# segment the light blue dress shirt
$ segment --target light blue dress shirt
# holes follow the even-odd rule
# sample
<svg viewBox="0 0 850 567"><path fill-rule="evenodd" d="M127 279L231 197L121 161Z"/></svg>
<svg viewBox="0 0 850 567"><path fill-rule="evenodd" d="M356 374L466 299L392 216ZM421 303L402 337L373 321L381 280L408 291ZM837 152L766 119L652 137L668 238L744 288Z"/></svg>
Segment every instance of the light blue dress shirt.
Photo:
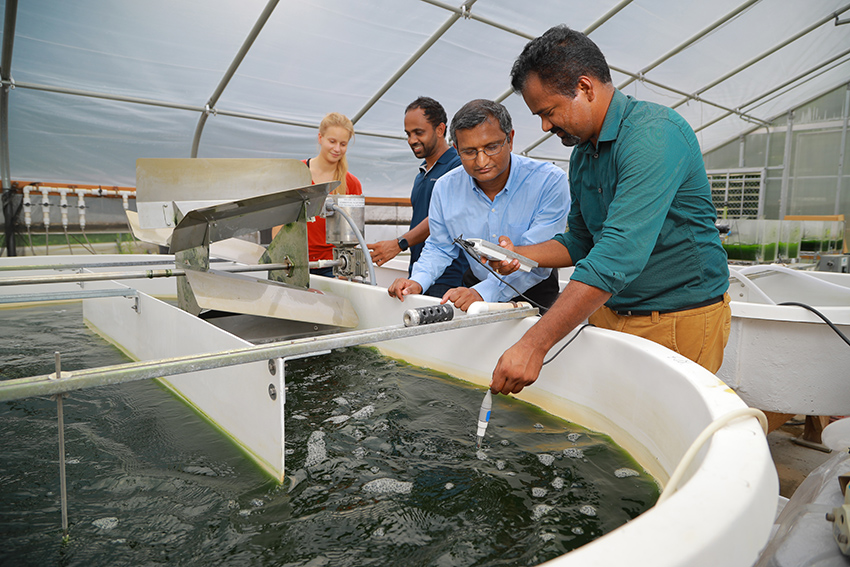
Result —
<svg viewBox="0 0 850 567"><path fill-rule="evenodd" d="M453 259L465 252L452 241L457 237L480 238L497 244L501 235L507 235L515 245L529 245L546 241L565 230L570 203L570 192L566 173L553 164L511 154L510 172L506 185L491 201L461 166L442 176L435 184L429 210L430 233L419 260L414 264L411 279L427 290ZM473 287L486 302L509 301L518 294L499 280L476 261L469 258L470 268L481 281ZM548 268L536 268L529 272L518 271L503 278L522 293L548 277L552 270Z"/></svg>

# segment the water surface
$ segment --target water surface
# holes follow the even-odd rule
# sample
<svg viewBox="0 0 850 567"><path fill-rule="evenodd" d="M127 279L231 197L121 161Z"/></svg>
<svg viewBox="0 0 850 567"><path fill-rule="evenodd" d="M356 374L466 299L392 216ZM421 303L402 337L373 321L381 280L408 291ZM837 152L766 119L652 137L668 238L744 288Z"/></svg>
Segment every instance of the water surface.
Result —
<svg viewBox="0 0 850 567"><path fill-rule="evenodd" d="M197 414L151 380L71 393L65 404L70 539L61 543L55 400L38 398L0 404L0 535L0 565L136 565L177 564L320 566L401 565L534 565L581 546L640 514L657 500L658 486L631 458L606 438L512 399L495 396L491 423L482 450L475 449L475 427L483 390L445 376L385 358L370 349L357 348L287 363L286 483L275 483ZM63 370L127 362L119 351L84 327L79 304L1 311L0 379L51 373L55 349L62 352Z"/></svg>

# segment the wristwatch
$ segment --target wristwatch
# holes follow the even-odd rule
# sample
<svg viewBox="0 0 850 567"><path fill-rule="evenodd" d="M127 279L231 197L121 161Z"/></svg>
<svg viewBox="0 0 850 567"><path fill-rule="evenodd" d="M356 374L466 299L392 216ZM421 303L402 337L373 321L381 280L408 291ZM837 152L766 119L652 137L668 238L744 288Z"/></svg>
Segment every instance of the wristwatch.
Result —
<svg viewBox="0 0 850 567"><path fill-rule="evenodd" d="M407 251L409 247L408 241L403 237L399 237L397 240L398 245L401 251Z"/></svg>

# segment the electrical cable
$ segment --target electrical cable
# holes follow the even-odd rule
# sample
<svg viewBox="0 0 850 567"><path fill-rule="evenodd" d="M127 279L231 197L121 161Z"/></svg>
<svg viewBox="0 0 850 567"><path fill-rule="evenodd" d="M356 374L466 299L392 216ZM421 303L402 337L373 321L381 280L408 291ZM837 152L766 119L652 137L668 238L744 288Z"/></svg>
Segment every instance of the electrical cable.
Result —
<svg viewBox="0 0 850 567"><path fill-rule="evenodd" d="M783 306L797 306L809 310L821 319L850 347L850 339L841 332L827 317L811 306L797 302L784 302L777 304Z"/></svg>
<svg viewBox="0 0 850 567"><path fill-rule="evenodd" d="M541 314L547 312L549 308L545 307L530 299L520 292L486 264L480 261L480 259L473 251L473 246L467 241L463 239L463 234L453 240L454 243L461 247L462 250L503 283L509 287L520 297L534 306L539 309Z"/></svg>
<svg viewBox="0 0 850 567"><path fill-rule="evenodd" d="M541 366L545 365L553 361L569 344L575 340L584 328L595 325L588 323L584 323L578 330L558 351L547 360L544 361Z"/></svg>

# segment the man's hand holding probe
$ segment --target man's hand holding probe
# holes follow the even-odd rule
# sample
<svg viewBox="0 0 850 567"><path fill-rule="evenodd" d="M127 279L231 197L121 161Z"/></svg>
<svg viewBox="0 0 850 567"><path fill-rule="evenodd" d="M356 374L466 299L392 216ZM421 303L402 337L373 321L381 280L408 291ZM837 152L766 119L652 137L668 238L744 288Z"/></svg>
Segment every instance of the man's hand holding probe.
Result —
<svg viewBox="0 0 850 567"><path fill-rule="evenodd" d="M503 353L493 372L490 388L493 393L516 394L537 380L546 355L552 347L584 321L610 298L611 294L578 281L570 281L548 312L529 329L518 342ZM515 247L508 237L500 236L499 245L536 261L542 267L567 267L573 264L566 247L553 240L530 246ZM491 268L504 275L512 273L519 268L519 261L514 260L490 261Z"/></svg>

